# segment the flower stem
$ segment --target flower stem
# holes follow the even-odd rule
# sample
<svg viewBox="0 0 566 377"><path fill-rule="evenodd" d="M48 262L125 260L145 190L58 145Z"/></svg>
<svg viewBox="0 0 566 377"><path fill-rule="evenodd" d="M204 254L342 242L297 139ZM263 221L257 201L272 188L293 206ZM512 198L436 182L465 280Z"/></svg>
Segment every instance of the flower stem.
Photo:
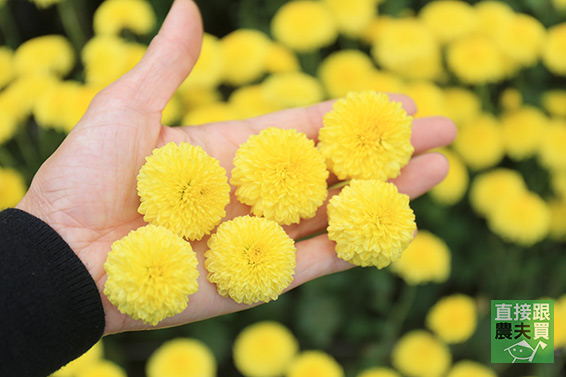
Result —
<svg viewBox="0 0 566 377"><path fill-rule="evenodd" d="M336 189L338 189L347 186L349 183L350 185L351 180L346 180L337 183L329 187L328 190L329 191Z"/></svg>
<svg viewBox="0 0 566 377"><path fill-rule="evenodd" d="M81 51L87 40L87 36L81 26L81 23L79 18L78 9L76 6L76 1L62 1L57 4L57 10L61 20L64 29L67 36L71 41L78 55Z"/></svg>

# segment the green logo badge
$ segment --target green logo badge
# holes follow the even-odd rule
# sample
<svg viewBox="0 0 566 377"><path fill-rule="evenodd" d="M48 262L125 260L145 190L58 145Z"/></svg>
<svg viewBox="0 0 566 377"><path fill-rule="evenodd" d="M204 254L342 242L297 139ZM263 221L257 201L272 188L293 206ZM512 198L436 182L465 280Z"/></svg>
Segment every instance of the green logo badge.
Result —
<svg viewBox="0 0 566 377"><path fill-rule="evenodd" d="M553 300L491 300L491 363L554 363L554 315Z"/></svg>

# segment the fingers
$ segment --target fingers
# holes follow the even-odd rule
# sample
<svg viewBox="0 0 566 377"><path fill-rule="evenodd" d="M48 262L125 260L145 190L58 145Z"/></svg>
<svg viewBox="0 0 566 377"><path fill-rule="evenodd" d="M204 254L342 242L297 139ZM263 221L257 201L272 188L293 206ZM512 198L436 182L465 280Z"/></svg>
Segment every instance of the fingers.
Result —
<svg viewBox="0 0 566 377"><path fill-rule="evenodd" d="M113 89L118 91L127 98L130 104L141 112L161 113L175 91L189 74L199 56L202 38L202 23L199 11L193 0L175 0L157 36L153 39L141 61L129 72L112 85Z"/></svg>
<svg viewBox="0 0 566 377"><path fill-rule="evenodd" d="M400 175L391 181L398 187L399 191L408 195L413 199L423 194L431 189L445 178L449 169L449 165L447 160L441 153L427 153L415 157L410 160L409 164L403 168Z"/></svg>
<svg viewBox="0 0 566 377"><path fill-rule="evenodd" d="M437 116L439 117L433 117L419 118L414 120L412 129L411 142L414 147L414 154L418 154L435 148L439 148L450 144L455 138L457 133L457 129L454 123L448 118Z"/></svg>

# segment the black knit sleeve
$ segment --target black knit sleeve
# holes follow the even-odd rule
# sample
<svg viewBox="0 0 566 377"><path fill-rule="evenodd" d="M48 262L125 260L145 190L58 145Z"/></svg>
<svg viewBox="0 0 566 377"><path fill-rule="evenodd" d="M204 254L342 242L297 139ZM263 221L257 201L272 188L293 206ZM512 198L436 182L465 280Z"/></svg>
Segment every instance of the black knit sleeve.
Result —
<svg viewBox="0 0 566 377"><path fill-rule="evenodd" d="M0 211L0 376L46 376L88 350L102 336L105 325L104 313L100 296L94 281L81 261L59 235L44 222L25 212L15 209Z"/></svg>

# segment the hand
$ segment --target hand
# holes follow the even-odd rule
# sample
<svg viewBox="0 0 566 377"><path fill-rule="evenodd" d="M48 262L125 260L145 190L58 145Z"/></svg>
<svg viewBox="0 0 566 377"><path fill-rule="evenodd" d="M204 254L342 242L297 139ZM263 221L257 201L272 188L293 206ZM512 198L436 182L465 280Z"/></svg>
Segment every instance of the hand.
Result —
<svg viewBox="0 0 566 377"><path fill-rule="evenodd" d="M331 109L331 101L309 107L287 110L247 120L216 123L193 127L168 128L161 124L161 112L177 88L187 76L198 57L202 38L202 27L199 12L192 0L177 0L158 34L137 66L95 97L86 113L57 150L38 171L27 194L17 207L39 217L59 233L80 258L94 279L101 293L106 319L105 334L151 327L119 312L104 296L105 273L103 265L112 243L145 223L137 210L139 203L136 188L136 177L140 168L153 150L171 142L188 142L202 147L230 173L235 150L252 135L267 127L295 128L315 140L324 114ZM429 149L444 146L453 140L455 133L454 125L446 118L428 118L414 120L412 140L416 153L394 182L400 190L413 198L424 193L444 178L448 168L446 160L440 154L422 154ZM215 286L207 281L203 255L206 249L207 237L191 244L199 257L199 291L191 297L186 311L160 322L159 327L178 325L243 309L249 307L218 295ZM291 288L320 276L349 268L350 264L337 259L333 244L325 234L297 243L296 273ZM292 238L297 239L322 231L327 227L325 205L314 218L285 228ZM232 193L231 202L226 209L228 219L249 213L249 207L239 203ZM410 114L415 112L415 104L407 96L391 95L392 99L400 101ZM336 178L330 177L329 186L337 182ZM329 197L338 192L329 192Z"/></svg>

